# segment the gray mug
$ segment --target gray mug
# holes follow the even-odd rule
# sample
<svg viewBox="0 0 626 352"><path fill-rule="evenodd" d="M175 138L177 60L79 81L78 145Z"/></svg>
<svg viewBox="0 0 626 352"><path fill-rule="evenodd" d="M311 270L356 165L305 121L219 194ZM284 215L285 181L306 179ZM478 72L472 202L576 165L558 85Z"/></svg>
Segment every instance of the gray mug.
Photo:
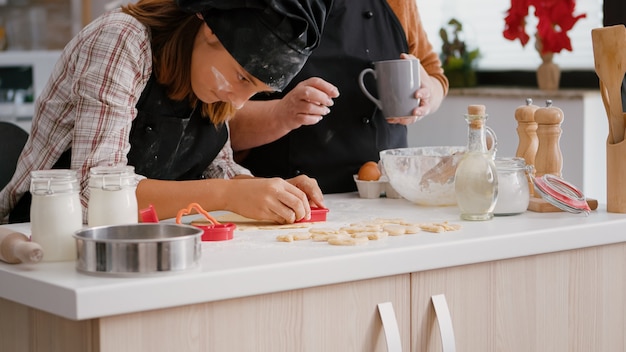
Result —
<svg viewBox="0 0 626 352"><path fill-rule="evenodd" d="M413 116L413 111L419 104L419 99L415 99L415 92L420 88L420 64L419 59L399 59L395 60L387 60L374 62L374 69L370 68L364 69L359 75L359 85L362 91L370 100L376 104L386 118L408 117ZM364 78L367 73L372 73L376 82L379 98L375 98L366 88L364 82Z"/></svg>

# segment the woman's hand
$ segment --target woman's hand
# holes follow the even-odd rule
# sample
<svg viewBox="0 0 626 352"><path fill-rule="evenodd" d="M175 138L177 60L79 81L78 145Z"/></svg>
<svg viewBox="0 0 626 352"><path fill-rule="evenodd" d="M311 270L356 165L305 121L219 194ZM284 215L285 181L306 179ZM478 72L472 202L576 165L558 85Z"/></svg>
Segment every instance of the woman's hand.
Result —
<svg viewBox="0 0 626 352"><path fill-rule="evenodd" d="M405 118L395 118L387 119L388 123L408 125L417 122L425 116L437 110L443 99L443 89L439 81L430 77L420 62L420 88L415 93L415 97L419 102L413 111L413 117ZM401 54L401 59L417 59L415 56L406 53Z"/></svg>
<svg viewBox="0 0 626 352"><path fill-rule="evenodd" d="M226 209L252 219L267 220L282 224L291 223L303 219L309 219L311 215L311 208L307 195L311 195L311 200L316 206L321 204L322 195L316 181L302 175L287 181L280 178L264 178L234 179L227 183L228 188L224 194L227 198Z"/></svg>
<svg viewBox="0 0 626 352"><path fill-rule="evenodd" d="M281 118L283 122L283 126L290 130L295 129L303 125L312 125L318 123L324 116L330 112L330 108L334 103L332 99L339 96L338 88L333 85L320 78L312 77L299 83L276 104L274 108L274 116Z"/></svg>

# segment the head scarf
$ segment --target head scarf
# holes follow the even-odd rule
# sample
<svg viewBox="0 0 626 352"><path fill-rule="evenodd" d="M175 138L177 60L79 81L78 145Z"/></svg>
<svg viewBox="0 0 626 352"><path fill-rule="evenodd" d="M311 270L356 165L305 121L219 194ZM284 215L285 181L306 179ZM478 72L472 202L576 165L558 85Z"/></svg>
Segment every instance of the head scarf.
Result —
<svg viewBox="0 0 626 352"><path fill-rule="evenodd" d="M205 21L226 49L246 71L275 90L281 91L302 68L314 48L318 47L323 28L332 4L332 0L177 0L179 5L183 10L202 14Z"/></svg>

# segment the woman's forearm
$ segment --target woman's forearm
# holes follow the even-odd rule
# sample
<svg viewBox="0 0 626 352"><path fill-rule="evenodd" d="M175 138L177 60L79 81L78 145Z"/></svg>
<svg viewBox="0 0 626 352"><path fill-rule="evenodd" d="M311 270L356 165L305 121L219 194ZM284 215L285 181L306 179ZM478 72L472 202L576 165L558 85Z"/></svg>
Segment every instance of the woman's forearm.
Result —
<svg viewBox="0 0 626 352"><path fill-rule="evenodd" d="M239 151L249 149L272 142L286 135L291 130L280 125L280 118L275 115L275 106L280 100L271 100L267 101L249 101L238 111L233 119L229 121L231 140L231 145L234 151Z"/></svg>

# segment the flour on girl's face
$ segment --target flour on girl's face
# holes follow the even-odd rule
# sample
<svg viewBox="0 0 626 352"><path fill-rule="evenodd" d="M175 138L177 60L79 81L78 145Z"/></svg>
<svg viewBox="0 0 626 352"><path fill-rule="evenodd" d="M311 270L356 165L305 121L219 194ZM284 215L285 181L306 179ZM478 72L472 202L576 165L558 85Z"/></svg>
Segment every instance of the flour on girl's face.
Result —
<svg viewBox="0 0 626 352"><path fill-rule="evenodd" d="M228 82L224 76L217 68L211 66L211 70L214 75L216 86L217 84L216 88L218 91L222 91L226 90L228 91L232 90L232 85Z"/></svg>
<svg viewBox="0 0 626 352"><path fill-rule="evenodd" d="M211 67L211 70L214 76L216 85L216 89L218 93L225 93L223 94L219 94L220 97L225 97L232 95L233 91L233 87L219 70L215 67ZM228 103L231 103L236 109L240 109L244 103L238 104L232 101L228 101ZM241 106L235 106L239 104Z"/></svg>

